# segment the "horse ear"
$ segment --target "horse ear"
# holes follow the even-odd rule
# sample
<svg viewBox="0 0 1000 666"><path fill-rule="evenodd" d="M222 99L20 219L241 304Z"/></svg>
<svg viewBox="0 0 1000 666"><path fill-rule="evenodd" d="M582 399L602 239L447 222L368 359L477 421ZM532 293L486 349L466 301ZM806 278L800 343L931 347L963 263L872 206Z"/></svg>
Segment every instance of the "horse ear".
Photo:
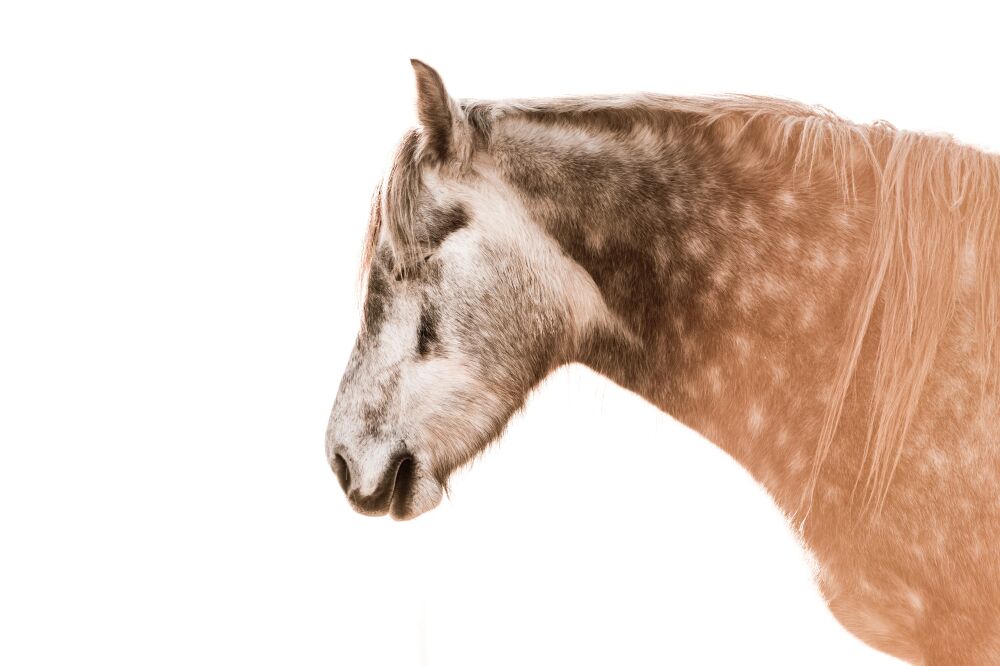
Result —
<svg viewBox="0 0 1000 666"><path fill-rule="evenodd" d="M451 157L458 158L461 162L467 153L469 138L468 126L463 112L458 104L450 97L438 72L428 65L417 59L410 59L415 72L417 88L417 113L424 137L424 154L436 161L443 161Z"/></svg>

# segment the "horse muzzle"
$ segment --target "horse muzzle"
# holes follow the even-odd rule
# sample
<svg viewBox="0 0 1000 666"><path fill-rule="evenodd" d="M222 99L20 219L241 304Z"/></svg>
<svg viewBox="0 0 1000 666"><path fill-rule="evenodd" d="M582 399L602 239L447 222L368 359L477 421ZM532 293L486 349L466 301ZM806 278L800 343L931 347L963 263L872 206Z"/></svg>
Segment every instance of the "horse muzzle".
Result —
<svg viewBox="0 0 1000 666"><path fill-rule="evenodd" d="M358 464L343 452L335 449L331 466L352 507L359 513L370 516L383 516L387 514L398 521L412 518L435 506L440 500L442 493L439 484L424 473L416 459L410 452L403 450L394 454L383 464L378 466Z"/></svg>

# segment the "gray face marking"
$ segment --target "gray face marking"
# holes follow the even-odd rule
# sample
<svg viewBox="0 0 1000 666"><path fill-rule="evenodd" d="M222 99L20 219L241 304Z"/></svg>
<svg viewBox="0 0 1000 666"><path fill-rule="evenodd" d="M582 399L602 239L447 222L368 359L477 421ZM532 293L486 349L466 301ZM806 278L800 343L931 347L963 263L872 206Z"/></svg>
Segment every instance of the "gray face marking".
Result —
<svg viewBox="0 0 1000 666"><path fill-rule="evenodd" d="M425 304L421 311L418 327L418 343L417 352L419 356L424 357L430 354L439 341L437 333L437 319L436 308L430 304Z"/></svg>
<svg viewBox="0 0 1000 666"><path fill-rule="evenodd" d="M391 277L388 273L383 261L376 261L370 269L366 290L367 294L363 309L364 325L365 330L369 336L377 337L386 316L386 311L392 296L390 284Z"/></svg>

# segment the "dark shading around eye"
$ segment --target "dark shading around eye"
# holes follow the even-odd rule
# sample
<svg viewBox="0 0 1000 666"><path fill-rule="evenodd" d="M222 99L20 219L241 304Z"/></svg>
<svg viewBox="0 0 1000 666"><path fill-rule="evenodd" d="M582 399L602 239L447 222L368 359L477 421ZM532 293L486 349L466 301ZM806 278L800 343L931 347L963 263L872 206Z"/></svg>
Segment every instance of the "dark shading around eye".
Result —
<svg viewBox="0 0 1000 666"><path fill-rule="evenodd" d="M436 247L442 243L447 236L468 225L468 216L463 206L459 204L454 204L446 208L435 210L428 221L429 240L432 247Z"/></svg>
<svg viewBox="0 0 1000 666"><path fill-rule="evenodd" d="M421 312L418 328L418 342L417 351L420 356L425 356L430 353L432 346L437 343L436 320L434 310L425 306Z"/></svg>

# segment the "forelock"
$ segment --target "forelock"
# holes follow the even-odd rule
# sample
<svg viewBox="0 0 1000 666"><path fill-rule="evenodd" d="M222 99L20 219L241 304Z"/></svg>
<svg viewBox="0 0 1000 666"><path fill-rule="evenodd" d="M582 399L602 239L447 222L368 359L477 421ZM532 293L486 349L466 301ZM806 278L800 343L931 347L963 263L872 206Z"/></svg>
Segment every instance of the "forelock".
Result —
<svg viewBox="0 0 1000 666"><path fill-rule="evenodd" d="M363 284L378 253L378 246L384 235L388 241L394 263L397 270L405 266L410 259L417 243L416 220L418 200L422 185L419 151L420 133L416 129L408 131L397 147L388 173L379 184L372 198L369 221L363 249L360 277Z"/></svg>
<svg viewBox="0 0 1000 666"><path fill-rule="evenodd" d="M382 204L382 217L389 243L396 265L400 267L406 266L412 258L413 251L417 243L417 216L418 200L422 187L420 149L420 133L416 130L412 130L405 135L398 148L384 186Z"/></svg>

